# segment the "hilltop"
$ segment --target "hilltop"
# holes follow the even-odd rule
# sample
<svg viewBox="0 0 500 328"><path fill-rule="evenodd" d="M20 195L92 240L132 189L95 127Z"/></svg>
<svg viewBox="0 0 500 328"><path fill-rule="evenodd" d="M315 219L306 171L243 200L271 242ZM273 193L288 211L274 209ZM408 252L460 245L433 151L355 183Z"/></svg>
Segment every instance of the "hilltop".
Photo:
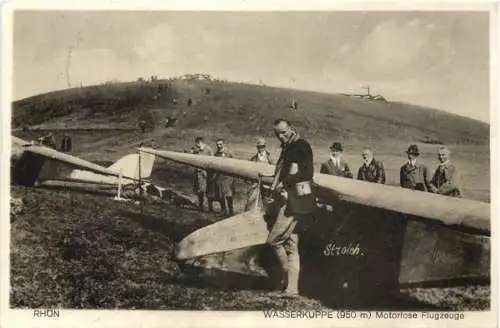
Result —
<svg viewBox="0 0 500 328"><path fill-rule="evenodd" d="M270 125L277 117L287 117L309 138L319 143L328 142L334 139L346 140L396 140L410 142L425 142L451 144L468 144L489 145L489 124L433 109L396 102L377 102L352 98L337 94L329 94L215 80L197 80L170 79L161 80L114 83L56 91L16 101L13 105L13 128L20 128L24 125L34 125L52 127L72 127L76 128L109 125L116 127L135 127L138 120L143 119L161 135L176 136L195 133L226 135L243 140L245 137L258 135L271 136ZM164 124L166 118L177 118L176 125L167 131ZM292 95L298 102L298 110L290 109Z"/></svg>
<svg viewBox="0 0 500 328"><path fill-rule="evenodd" d="M13 128L17 128L16 135L29 140L38 137L43 131L18 131L27 127L51 130L70 129L75 145L73 154L91 161L113 161L133 151L135 147L154 138L159 148L182 151L191 148L195 136L204 136L209 144L213 145L216 138L223 137L237 158L249 158L254 150L254 140L260 136L267 137L269 150L276 157L279 151L279 144L272 134L272 122L279 117L285 117L296 125L300 133L310 140L315 154L315 169L328 157L328 147L334 141L343 141L345 149L345 156L355 171L361 165L359 154L365 146L372 147L377 158L385 163L388 184L399 185L399 168L406 160L404 152L410 143L418 143L422 160L433 169L437 163L435 154L438 146L445 143L452 151L453 160L462 174L462 184L466 197L489 201L489 124L438 110L389 101L383 102L358 99L343 95L294 90L195 77L191 78L113 83L55 91L17 101L13 104ZM137 130L138 121L145 123L146 130L143 134ZM297 100L298 110L290 108L293 100ZM61 138L61 131L56 131L56 138Z"/></svg>

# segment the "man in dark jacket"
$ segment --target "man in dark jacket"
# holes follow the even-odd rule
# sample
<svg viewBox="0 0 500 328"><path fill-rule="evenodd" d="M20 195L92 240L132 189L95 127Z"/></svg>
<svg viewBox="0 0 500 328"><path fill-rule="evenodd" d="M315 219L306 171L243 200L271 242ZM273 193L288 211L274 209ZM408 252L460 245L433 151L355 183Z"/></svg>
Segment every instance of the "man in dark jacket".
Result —
<svg viewBox="0 0 500 328"><path fill-rule="evenodd" d="M313 165L313 153L310 145L305 139L301 138L297 132L287 120L279 119L274 122L274 131L281 144L282 150L277 164L271 189L274 196L273 202L267 207L265 215L266 220L270 225L270 230L267 241L277 255L282 271L277 280L279 287L284 289L285 295L292 296L298 296L298 285L300 269L300 261L298 249L298 241L299 237L295 230L298 221L310 218L317 207L315 198L312 192L312 182L314 170Z"/></svg>
<svg viewBox="0 0 500 328"><path fill-rule="evenodd" d="M421 163L417 163L417 159L419 156L419 150L417 145L414 144L409 146L408 150L406 151L408 159L408 162L401 167L400 172L400 183L401 187L408 189L423 191L428 191L431 187L429 170L427 166Z"/></svg>
<svg viewBox="0 0 500 328"><path fill-rule="evenodd" d="M372 151L369 149L364 149L362 153L363 165L359 168L357 178L359 180L371 182L376 183L385 184L386 180L385 170L382 162L374 159Z"/></svg>
<svg viewBox="0 0 500 328"><path fill-rule="evenodd" d="M321 165L320 173L338 176L349 178L353 178L353 175L349 167L347 161L342 157L343 147L340 142L334 142L330 148L330 159Z"/></svg>
<svg viewBox="0 0 500 328"><path fill-rule="evenodd" d="M72 140L70 136L66 133L65 132L61 142L61 151L64 152L71 152L72 150Z"/></svg>

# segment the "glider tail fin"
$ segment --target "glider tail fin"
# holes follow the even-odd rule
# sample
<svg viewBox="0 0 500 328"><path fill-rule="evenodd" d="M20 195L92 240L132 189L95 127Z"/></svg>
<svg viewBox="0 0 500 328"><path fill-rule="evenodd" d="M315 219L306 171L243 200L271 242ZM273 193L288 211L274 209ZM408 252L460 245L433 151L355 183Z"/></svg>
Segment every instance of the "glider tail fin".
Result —
<svg viewBox="0 0 500 328"><path fill-rule="evenodd" d="M138 179L149 179L151 175L155 160L156 155L142 152L139 152L139 154L130 154L123 157L108 167L111 170L118 172L121 170L123 176Z"/></svg>

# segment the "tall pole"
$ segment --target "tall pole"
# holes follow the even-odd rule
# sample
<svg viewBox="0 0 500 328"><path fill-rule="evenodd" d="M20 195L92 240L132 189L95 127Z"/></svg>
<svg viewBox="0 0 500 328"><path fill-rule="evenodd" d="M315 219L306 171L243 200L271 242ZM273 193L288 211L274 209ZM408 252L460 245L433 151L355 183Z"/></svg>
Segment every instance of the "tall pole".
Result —
<svg viewBox="0 0 500 328"><path fill-rule="evenodd" d="M122 183L122 169L120 168L119 174L118 187L118 191L117 198L120 199L121 199Z"/></svg>
<svg viewBox="0 0 500 328"><path fill-rule="evenodd" d="M366 85L361 88L365 89L367 94L365 95L370 96L370 86L368 85Z"/></svg>
<svg viewBox="0 0 500 328"><path fill-rule="evenodd" d="M67 85L68 88L71 88L70 71L71 59L71 55L72 49L70 48L68 49L66 65L65 69L65 73Z"/></svg>
<svg viewBox="0 0 500 328"><path fill-rule="evenodd" d="M119 201L124 201L125 199L121 197L122 191L122 181L123 177L122 170L121 167L119 171L118 184L118 188L117 195L114 199L114 200Z"/></svg>

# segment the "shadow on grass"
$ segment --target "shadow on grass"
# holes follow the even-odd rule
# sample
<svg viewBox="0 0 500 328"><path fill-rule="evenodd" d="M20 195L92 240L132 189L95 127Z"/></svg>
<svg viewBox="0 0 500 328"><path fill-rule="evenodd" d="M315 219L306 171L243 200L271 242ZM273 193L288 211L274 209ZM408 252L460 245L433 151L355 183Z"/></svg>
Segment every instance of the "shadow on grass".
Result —
<svg viewBox="0 0 500 328"><path fill-rule="evenodd" d="M228 271L218 268L197 267L186 262L176 261L181 273L177 275L171 275L164 280L165 284L204 289L213 289L230 291L249 290L256 292L267 292L273 289L271 281L267 276L241 272ZM398 292L389 293L384 291L366 292L347 294L341 291L336 293L327 288L323 290L304 290L304 296L319 301L326 307L339 309L374 310L428 310L439 309L436 306L422 302L416 299ZM176 208L167 206L158 211L152 210L142 213L127 213L126 215L137 223L145 228L165 236L170 239L173 243L177 243L192 232L214 222L215 218L211 215L194 211L180 211ZM172 252L169 257L175 262ZM441 306L440 310L445 310Z"/></svg>
<svg viewBox="0 0 500 328"><path fill-rule="evenodd" d="M194 210L185 210L179 211L177 208L173 209L177 212L175 214L170 207L162 213L153 213L145 211L142 214L134 212L133 213L124 211L121 213L145 228L164 235L169 238L172 242L177 243L179 242L189 234L198 229L208 225L214 223L214 219L210 218L208 214L201 213ZM172 216L176 216L177 217L171 220ZM162 218L158 216L162 214ZM164 207L169 207L168 205Z"/></svg>

